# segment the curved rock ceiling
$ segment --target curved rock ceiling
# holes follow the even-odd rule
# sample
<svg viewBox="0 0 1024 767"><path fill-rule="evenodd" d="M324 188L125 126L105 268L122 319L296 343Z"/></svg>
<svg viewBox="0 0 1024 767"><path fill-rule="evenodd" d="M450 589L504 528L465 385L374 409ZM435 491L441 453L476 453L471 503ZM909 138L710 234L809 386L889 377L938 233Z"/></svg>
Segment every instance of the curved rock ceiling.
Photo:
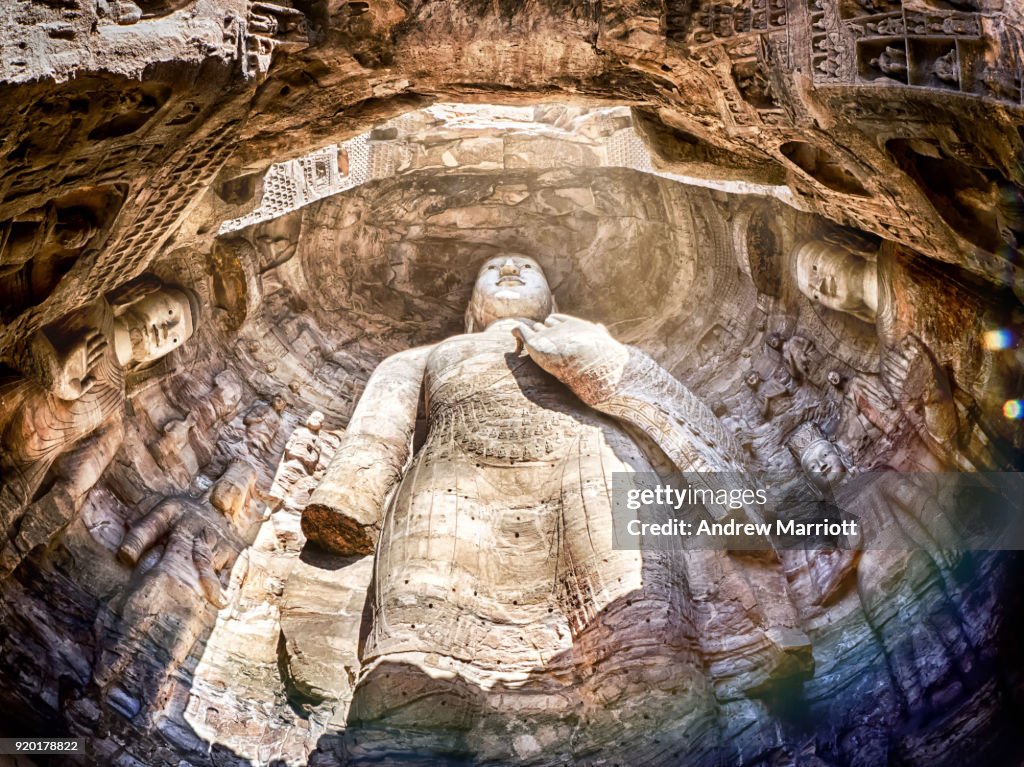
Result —
<svg viewBox="0 0 1024 767"><path fill-rule="evenodd" d="M1024 447L1020 244L1024 229L1021 9L1009 0L526 3L66 2L27 1L2 7L0 198L0 736L81 737L84 753L37 764L125 765L558 764L858 766L1020 762L1020 557L1015 551L951 551L940 542L945 509L941 471L1017 481ZM842 507L890 537L861 550L630 552L607 545L598 467L707 465L780 476L793 517ZM603 324L640 375L605 399L596 395L615 367L604 359L551 381L503 335L504 378L473 377L482 356L440 363L494 333L460 336L478 268L493 257L531 258L544 270L560 312ZM430 509L392 499L387 518L346 518L325 534L315 514L369 497L382 473L403 471L412 463L398 495L430 491ZM451 498L471 533L450 529L442 510ZM838 473L823 496L818 460ZM550 459L558 491L536 472ZM439 344L419 369L414 348Z"/></svg>

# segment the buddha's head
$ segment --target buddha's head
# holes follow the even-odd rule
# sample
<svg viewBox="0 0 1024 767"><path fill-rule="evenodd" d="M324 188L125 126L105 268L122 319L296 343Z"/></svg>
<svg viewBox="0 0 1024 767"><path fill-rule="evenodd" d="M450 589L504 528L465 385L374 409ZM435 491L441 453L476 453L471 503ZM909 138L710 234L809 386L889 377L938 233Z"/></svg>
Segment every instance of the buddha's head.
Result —
<svg viewBox="0 0 1024 767"><path fill-rule="evenodd" d="M508 318L516 318L542 321L556 310L553 296L542 269L538 263L529 257L516 254L510 254L489 259L481 267L466 314L466 332L481 331L497 320Z"/></svg>
<svg viewBox="0 0 1024 767"><path fill-rule="evenodd" d="M800 291L813 301L833 310L850 314L868 322L875 322L877 309L877 277L875 264L837 245L821 241L809 241L799 246L796 257L796 279Z"/></svg>
<svg viewBox="0 0 1024 767"><path fill-rule="evenodd" d="M301 225L301 217L286 215L260 224L255 230L255 244L259 259L260 271L266 271L287 261L293 256L296 251Z"/></svg>
<svg viewBox="0 0 1024 767"><path fill-rule="evenodd" d="M198 320L198 302L192 294L181 288L164 287L141 298L126 308L115 320L115 343L118 359L121 364L150 362L164 356L185 343L194 333Z"/></svg>

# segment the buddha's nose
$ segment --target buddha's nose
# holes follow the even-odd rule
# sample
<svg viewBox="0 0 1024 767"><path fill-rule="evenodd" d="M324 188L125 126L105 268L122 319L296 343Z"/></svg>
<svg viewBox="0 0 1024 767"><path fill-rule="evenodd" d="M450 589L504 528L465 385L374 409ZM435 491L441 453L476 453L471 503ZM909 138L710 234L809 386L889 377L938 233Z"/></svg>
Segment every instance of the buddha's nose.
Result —
<svg viewBox="0 0 1024 767"><path fill-rule="evenodd" d="M518 276L520 272L520 268L516 265L512 259L508 259L500 268L500 276Z"/></svg>

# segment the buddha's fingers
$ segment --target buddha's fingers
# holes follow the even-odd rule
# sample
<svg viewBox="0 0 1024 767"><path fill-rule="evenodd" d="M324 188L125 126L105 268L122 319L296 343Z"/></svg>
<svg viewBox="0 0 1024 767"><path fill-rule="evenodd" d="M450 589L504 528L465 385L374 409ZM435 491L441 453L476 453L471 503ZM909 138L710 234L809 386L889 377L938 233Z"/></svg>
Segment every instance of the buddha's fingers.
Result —
<svg viewBox="0 0 1024 767"><path fill-rule="evenodd" d="M538 332L525 323L521 323L513 328L511 332L516 339L516 347L515 352L519 357L528 356L526 346Z"/></svg>

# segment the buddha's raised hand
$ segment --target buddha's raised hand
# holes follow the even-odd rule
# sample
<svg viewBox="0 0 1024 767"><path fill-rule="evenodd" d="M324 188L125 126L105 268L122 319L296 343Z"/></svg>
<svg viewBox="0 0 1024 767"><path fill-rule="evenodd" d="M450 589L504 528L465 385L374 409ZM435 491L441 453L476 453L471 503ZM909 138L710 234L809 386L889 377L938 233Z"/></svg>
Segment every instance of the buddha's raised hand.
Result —
<svg viewBox="0 0 1024 767"><path fill-rule="evenodd" d="M542 368L560 380L587 404L593 405L605 399L615 392L630 358L628 347L614 339L602 325L562 314L552 314L542 323L521 323L511 331L517 340L517 351L527 354Z"/></svg>

